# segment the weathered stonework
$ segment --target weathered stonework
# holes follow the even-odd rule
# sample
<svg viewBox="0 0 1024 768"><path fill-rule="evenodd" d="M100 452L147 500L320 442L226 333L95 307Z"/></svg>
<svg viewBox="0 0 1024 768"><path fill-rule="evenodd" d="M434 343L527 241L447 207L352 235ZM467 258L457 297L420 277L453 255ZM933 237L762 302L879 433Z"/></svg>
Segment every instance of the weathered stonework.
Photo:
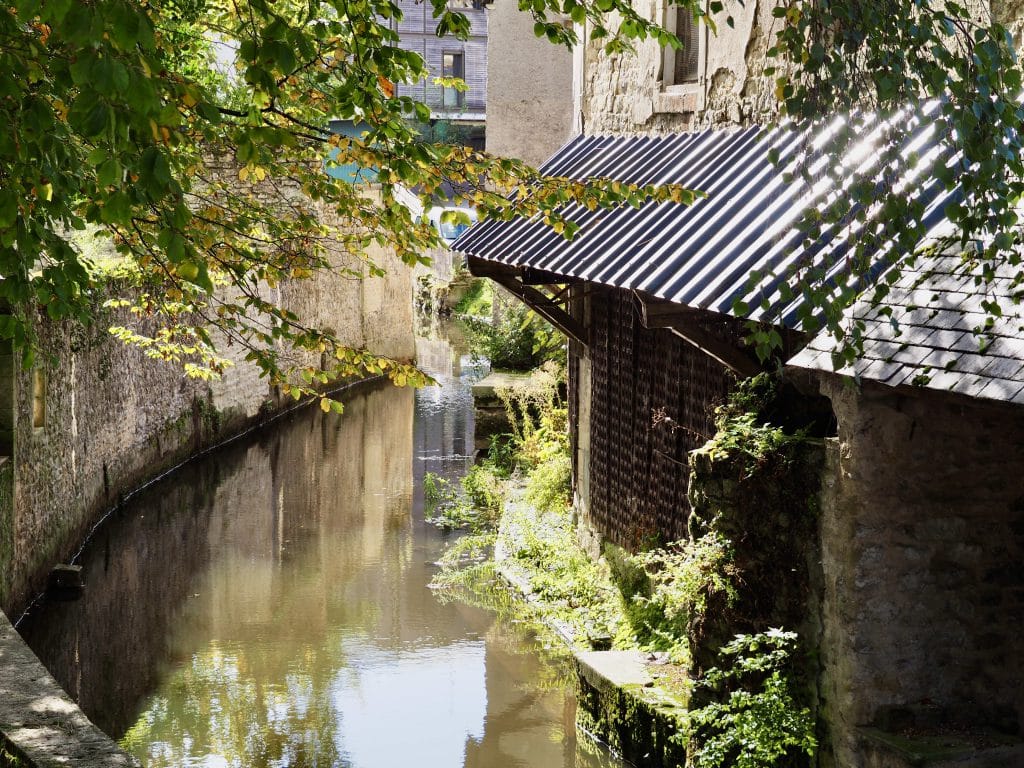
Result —
<svg viewBox="0 0 1024 768"><path fill-rule="evenodd" d="M582 57L582 120L586 134L653 134L768 123L778 118L779 106L775 91L775 75L765 76L764 69L769 63L768 53L783 22L772 16L775 0L725 0L723 11L712 15L718 33L706 32L706 49L699 82L682 94L662 84L662 48L654 41L637 42L635 54L606 56L599 41L587 43ZM1024 3L1020 0L974 0L966 3L985 22L991 17L1007 26L1020 43L1024 34ZM639 0L633 4L646 17L663 23L667 0ZM733 27L726 22L731 16Z"/></svg>
<svg viewBox="0 0 1024 768"><path fill-rule="evenodd" d="M925 710L947 727L983 725L1012 732L1024 726L1024 572L1020 568L1024 547L1024 410L922 392L902 395L871 386L859 391L830 376L823 385L838 418L839 436L830 446L821 522L824 583L822 659L824 713L832 729L832 766L860 766L856 727L894 720L894 713Z"/></svg>
<svg viewBox="0 0 1024 768"><path fill-rule="evenodd" d="M661 83L662 49L654 40L637 43L635 55L608 56L602 50L600 41L588 43L584 52L583 73L583 120L585 133L650 134L766 122L778 115L773 80L762 73L767 61L767 52L780 22L772 17L773 3L768 0L726 0L724 10L714 16L718 32L707 36L707 52L701 78L693 93L677 94ZM644 0L634 5L652 19L663 21L664 0ZM734 27L729 27L725 19L733 17Z"/></svg>
<svg viewBox="0 0 1024 768"><path fill-rule="evenodd" d="M14 398L13 508L8 527L0 511L0 534L11 534L0 547L0 608L16 614L43 582L48 568L69 556L101 513L115 505L120 496L205 447L218 443L292 403L281 400L237 346L220 350L236 362L219 381L207 383L185 379L180 367L147 359L138 349L126 346L106 333L107 326L129 323L129 318L112 314L88 329L71 322L53 323L42 318L36 323L41 353L37 368L45 372L45 422L38 427L33 424L33 389L36 372L16 370L12 383ZM267 294L308 321L334 330L345 343L402 359L414 358L411 270L388 253L376 252L370 257L386 270L386 277L360 279L333 273L281 285Z"/></svg>

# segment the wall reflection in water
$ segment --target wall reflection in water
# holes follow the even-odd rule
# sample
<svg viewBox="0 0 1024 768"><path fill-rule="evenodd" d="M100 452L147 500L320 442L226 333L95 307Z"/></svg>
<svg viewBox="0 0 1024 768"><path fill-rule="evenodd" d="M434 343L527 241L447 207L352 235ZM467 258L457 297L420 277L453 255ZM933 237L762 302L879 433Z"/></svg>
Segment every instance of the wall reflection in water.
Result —
<svg viewBox="0 0 1024 768"><path fill-rule="evenodd" d="M572 697L521 638L483 609L439 602L427 588L444 536L423 524L420 481L425 469L456 475L463 471L472 433L471 400L456 374L419 393L387 387L350 395L341 418L310 408L247 441L239 441L192 464L133 499L97 533L83 555L87 592L79 602L40 604L18 629L89 716L151 766L435 766L439 767L609 766L608 758L575 743Z"/></svg>

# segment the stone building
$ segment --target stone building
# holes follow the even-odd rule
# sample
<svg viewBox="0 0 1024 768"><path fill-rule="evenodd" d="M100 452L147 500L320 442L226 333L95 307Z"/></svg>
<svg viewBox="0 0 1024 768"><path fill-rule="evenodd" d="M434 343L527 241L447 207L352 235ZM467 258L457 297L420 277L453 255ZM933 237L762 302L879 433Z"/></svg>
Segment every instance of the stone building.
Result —
<svg viewBox="0 0 1024 768"><path fill-rule="evenodd" d="M570 51L535 36L531 16L518 10L516 3L498 1L487 6L488 27L487 52L487 114L489 118L485 150L495 155L517 158L535 166L539 165L569 140L576 131L573 122L573 57Z"/></svg>
<svg viewBox="0 0 1024 768"><path fill-rule="evenodd" d="M788 364L792 374L809 373L810 386L829 397L838 423L838 436L830 441L821 508L823 701L833 728L836 765L870 765L892 751L892 734L917 734L917 749L927 751L927 737L943 736L951 754L971 765L1021 765L1024 757L1020 742L1009 737L1024 730L1024 573L1020 568L1024 536L1024 313L1014 299L1015 267L1001 266L991 284L977 283L958 254L925 259L903 273L881 304L860 303L849 314L865 324L864 352L856 362L835 372L831 357L835 341L816 338ZM998 299L1006 313L990 321L985 302Z"/></svg>
<svg viewBox="0 0 1024 768"><path fill-rule="evenodd" d="M725 0L721 12L710 15L718 32L712 33L707 24L689 24L685 12L665 0L636 0L633 4L637 10L671 30L682 30L689 46L679 53L665 50L650 40L637 43L635 55L605 55L600 41L586 43L577 54L576 79L581 95L578 118L585 133L646 134L698 130L713 127L771 123L778 113L773 77L763 75L769 52L782 23L771 15L777 3L770 0ZM989 14L1009 29L1020 42L1024 28L1024 5L1018 0L978 0L966 3L981 15Z"/></svg>
<svg viewBox="0 0 1024 768"><path fill-rule="evenodd" d="M686 11L661 0L639 0L634 7L681 36L686 46L678 51L662 49L654 40L637 43L635 56L605 55L600 41L586 43L578 57L577 76L580 80L582 125L586 133L646 134L704 129L715 126L765 124L777 114L773 79L762 74L779 21L771 16L775 3L726 1L724 10L713 16L718 32L714 35L706 24L693 22ZM731 15L733 27L725 22Z"/></svg>
<svg viewBox="0 0 1024 768"><path fill-rule="evenodd" d="M906 331L898 336L887 318L867 317L865 356L851 370L832 371L829 343L791 332L796 306L785 307L777 286L750 277L804 255L826 266L840 263L854 230L827 233L808 246L795 234L796 220L815 195L785 179L785 169L808 145L771 125L777 113L773 83L762 74L775 28L771 3L727 2L715 37L701 24L688 26L671 4L642 1L650 14L692 42L687 56L642 41L635 56L608 56L593 42L577 53L578 118L584 133L548 161L549 173L580 178L599 176L638 183L675 182L710 193L689 207L654 204L597 216L573 212L582 230L570 244L532 222L484 223L457 242L475 273L492 277L567 333L570 339L571 407L577 503L582 517L600 537L632 548L652 538L685 536L689 511L687 454L713 431L711 412L739 378L759 369L741 342L740 320L757 319L759 301L767 296L790 352L812 342L785 370L809 396L823 393L831 404L839 434L827 439L816 541L807 542L812 575L806 612L817 662L817 702L824 726L820 764L827 766L908 766L924 759L983 766L1024 765L1020 734L1024 726L1019 559L1024 543L1024 483L1019 458L1024 417L1024 324L1019 316L1004 318L982 339L973 330L986 324L983 302L996 294L1012 307L1011 273L983 288L946 257L931 261L896 285L888 303ZM948 194L926 176L911 187L927 201L930 229L942 230ZM991 12L1019 33L1020 9L1013 3L991 3ZM782 167L767 161L771 144L782 149Z"/></svg>

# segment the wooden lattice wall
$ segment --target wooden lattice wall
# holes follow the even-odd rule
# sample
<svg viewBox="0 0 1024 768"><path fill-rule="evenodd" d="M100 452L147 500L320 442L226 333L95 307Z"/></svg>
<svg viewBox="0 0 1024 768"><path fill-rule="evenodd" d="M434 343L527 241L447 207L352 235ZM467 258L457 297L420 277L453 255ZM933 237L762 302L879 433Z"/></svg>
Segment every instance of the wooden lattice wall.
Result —
<svg viewBox="0 0 1024 768"><path fill-rule="evenodd" d="M659 541L668 541L684 537L689 510L686 494L688 476L687 453L705 443L713 433L713 412L736 383L735 376L721 364L666 329L645 329L632 295L626 291L589 287L588 318L590 327L591 395L590 443L590 522L604 538L630 549ZM586 394L574 390L574 399Z"/></svg>

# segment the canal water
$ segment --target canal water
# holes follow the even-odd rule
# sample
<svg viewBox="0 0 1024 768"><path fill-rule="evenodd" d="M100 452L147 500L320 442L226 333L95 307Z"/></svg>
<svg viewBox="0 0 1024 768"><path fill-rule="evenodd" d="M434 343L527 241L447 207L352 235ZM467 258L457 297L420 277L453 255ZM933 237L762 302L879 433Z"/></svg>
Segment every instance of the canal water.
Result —
<svg viewBox="0 0 1024 768"><path fill-rule="evenodd" d="M567 669L543 654L528 629L460 602L443 603L427 586L448 538L423 521L422 477L428 471L456 479L467 468L473 444L472 402L466 381L475 373L443 340L421 341L420 361L440 382L417 392L384 385L346 392L342 417L310 407L187 465L136 495L101 526L80 556L87 588L77 602L40 601L18 626L30 646L91 719L151 767L343 766L354 768L608 768L620 764L574 731L575 704Z"/></svg>

